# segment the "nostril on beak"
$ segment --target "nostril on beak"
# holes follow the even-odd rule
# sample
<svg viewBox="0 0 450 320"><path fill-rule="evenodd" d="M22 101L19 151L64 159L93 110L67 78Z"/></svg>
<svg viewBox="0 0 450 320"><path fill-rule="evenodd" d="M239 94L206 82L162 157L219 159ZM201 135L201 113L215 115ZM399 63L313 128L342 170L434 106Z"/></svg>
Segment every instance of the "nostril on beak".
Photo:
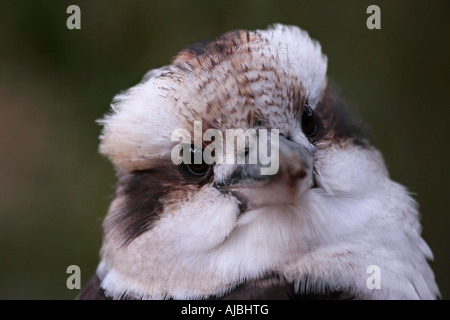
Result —
<svg viewBox="0 0 450 320"><path fill-rule="evenodd" d="M299 179L304 178L307 174L305 170L303 169L301 169L301 170L297 172L294 176L295 178Z"/></svg>

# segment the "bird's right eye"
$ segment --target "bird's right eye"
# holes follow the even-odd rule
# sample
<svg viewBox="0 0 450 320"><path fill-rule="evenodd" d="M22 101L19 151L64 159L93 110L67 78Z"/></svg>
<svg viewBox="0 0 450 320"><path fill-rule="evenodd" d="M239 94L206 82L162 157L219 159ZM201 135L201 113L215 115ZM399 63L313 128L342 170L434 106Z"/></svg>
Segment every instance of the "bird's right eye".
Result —
<svg viewBox="0 0 450 320"><path fill-rule="evenodd" d="M210 165L206 164L203 162L200 164L186 164L186 166L189 172L194 175L197 176L203 176L209 171L210 167Z"/></svg>
<svg viewBox="0 0 450 320"><path fill-rule="evenodd" d="M194 147L191 147L190 150L191 163L189 164L185 164L183 165L187 168L188 172L195 176L202 176L206 175L209 171L211 166L207 164L203 161L203 156L201 162L202 163L195 163L195 154L199 151L201 156L202 154L202 150L199 150Z"/></svg>

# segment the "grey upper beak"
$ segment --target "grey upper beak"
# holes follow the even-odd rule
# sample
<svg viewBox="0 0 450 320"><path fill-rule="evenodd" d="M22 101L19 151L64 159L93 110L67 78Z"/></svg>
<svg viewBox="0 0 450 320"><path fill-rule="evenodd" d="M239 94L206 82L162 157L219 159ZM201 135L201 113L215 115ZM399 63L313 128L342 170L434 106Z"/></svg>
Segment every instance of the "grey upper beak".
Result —
<svg viewBox="0 0 450 320"><path fill-rule="evenodd" d="M271 163L264 165L259 161L255 164L237 164L232 170L228 177L221 183L215 185L220 189L224 189L235 194L241 199L247 203L248 210L263 206L289 203L293 201L296 195L312 186L313 153L303 146L287 139L280 135L279 138L278 150L271 150L270 158ZM262 168L266 168L275 165L280 166L274 175L260 173Z"/></svg>

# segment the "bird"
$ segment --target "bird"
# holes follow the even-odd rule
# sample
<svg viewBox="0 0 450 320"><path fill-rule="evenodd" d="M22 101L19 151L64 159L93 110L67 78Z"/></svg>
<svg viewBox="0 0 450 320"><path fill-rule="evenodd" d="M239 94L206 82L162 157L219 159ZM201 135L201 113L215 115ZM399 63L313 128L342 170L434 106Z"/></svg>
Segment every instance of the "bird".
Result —
<svg viewBox="0 0 450 320"><path fill-rule="evenodd" d="M111 108L99 122L102 127L99 150L114 166L117 182L114 196L102 224L103 235L98 266L95 273L79 294L76 299L197 299L201 300L252 299L333 300L438 299L440 295L429 261L433 259L432 251L423 238L418 205L407 188L391 179L381 152L371 143L364 126L347 105L337 87L327 75L328 58L322 51L321 44L309 36L308 32L296 26L274 24L260 30L232 30L209 42L199 42L180 51L168 65L147 72L140 83L114 97ZM275 174L262 175L262 161L250 164L249 138L241 145L246 163L188 161L206 150L209 141L192 142L196 122L200 124L202 135L211 129L222 134L216 145L226 142L226 132L231 129L254 130L258 139L264 136L262 128L278 134L273 140L278 163ZM181 141L172 138L178 129L192 138L184 141L183 162L173 162L174 146Z"/></svg>

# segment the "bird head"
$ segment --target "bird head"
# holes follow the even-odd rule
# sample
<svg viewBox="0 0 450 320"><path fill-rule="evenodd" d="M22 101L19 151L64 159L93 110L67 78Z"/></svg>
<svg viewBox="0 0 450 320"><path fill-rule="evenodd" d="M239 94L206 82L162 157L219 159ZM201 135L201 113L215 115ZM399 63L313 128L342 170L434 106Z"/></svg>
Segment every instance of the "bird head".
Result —
<svg viewBox="0 0 450 320"><path fill-rule="evenodd" d="M372 146L327 79L327 59L318 43L297 27L275 25L266 30L229 32L210 43L193 45L180 52L170 65L150 71L139 84L115 97L111 110L100 122L103 126L100 151L112 161L117 173L117 189L103 225L104 235L97 275L107 296L151 299L172 298L181 299L221 297L247 282L273 275L294 286L297 294L317 293L326 288L344 291L357 298L428 298L436 295L437 289L426 260L432 254L421 237L416 204L404 188L390 179L381 154ZM369 290L366 269L371 265L380 266L382 290Z"/></svg>

